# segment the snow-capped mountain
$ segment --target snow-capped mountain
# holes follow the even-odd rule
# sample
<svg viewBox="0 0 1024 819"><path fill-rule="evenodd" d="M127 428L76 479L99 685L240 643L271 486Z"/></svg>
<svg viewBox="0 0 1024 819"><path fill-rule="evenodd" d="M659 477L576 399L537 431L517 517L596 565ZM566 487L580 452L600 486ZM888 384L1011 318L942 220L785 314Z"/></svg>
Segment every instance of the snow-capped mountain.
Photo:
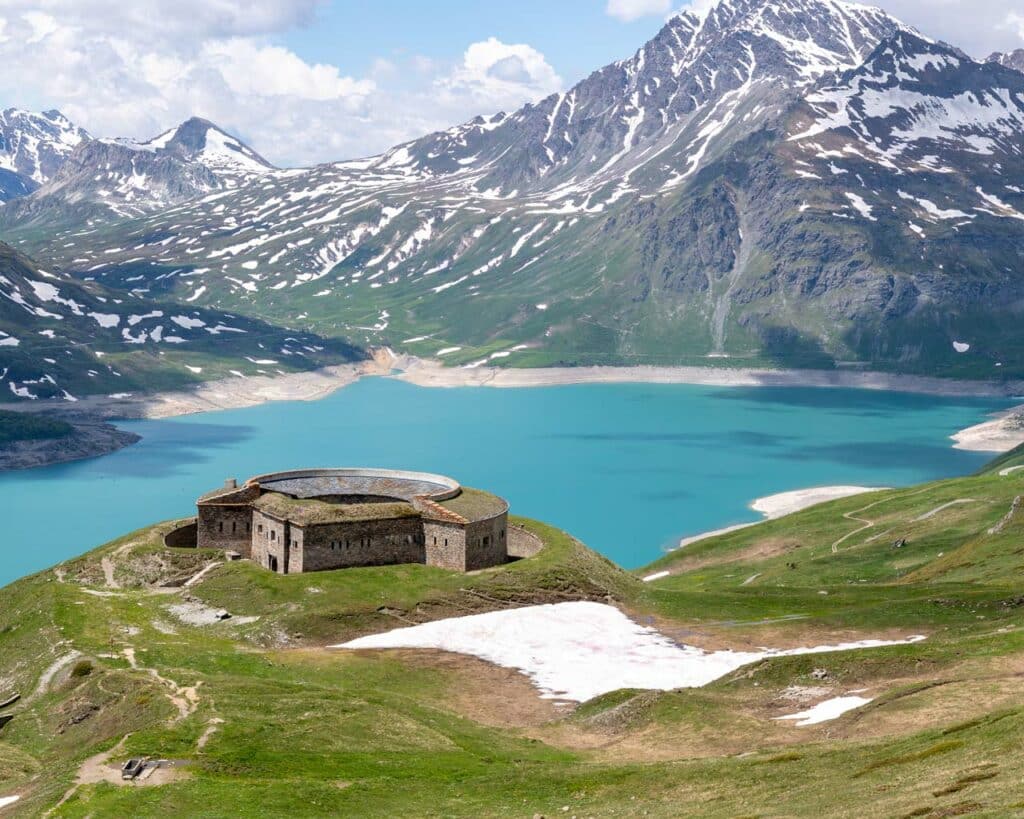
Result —
<svg viewBox="0 0 1024 819"><path fill-rule="evenodd" d="M106 222L83 234L80 221L46 207L29 218L58 231L44 246L16 208L3 215L6 232L84 276L149 296L160 294L465 364L568 362L696 363L729 356L747 363L827 366L852 364L973 375L1024 372L1023 276L1024 76L999 61L984 64L917 33L877 9L836 0L722 0L703 17L681 12L629 59L606 66L567 91L509 114L488 116L396 147L381 156L241 179L140 219ZM46 200L46 187L22 203Z"/></svg>
<svg viewBox="0 0 1024 819"><path fill-rule="evenodd" d="M6 207L0 218L38 223L87 219L134 216L189 200L208 193L235 188L272 169L272 165L243 143L206 120L193 118L147 142L101 139L83 140L71 151L33 194Z"/></svg>
<svg viewBox="0 0 1024 819"><path fill-rule="evenodd" d="M1002 53L998 52L994 53L988 57L987 62L995 62L1005 67L1012 68L1018 71L1024 72L1024 49L1017 49L1011 52Z"/></svg>
<svg viewBox="0 0 1024 819"><path fill-rule="evenodd" d="M132 149L160 156L172 156L184 162L202 165L228 186L235 186L273 168L271 164L248 146L207 120L194 117L146 142L140 143L122 140L116 142Z"/></svg>
<svg viewBox="0 0 1024 819"><path fill-rule="evenodd" d="M16 197L26 195L51 179L75 147L90 138L86 132L72 123L57 110L36 113L10 108L0 112L0 204Z"/></svg>

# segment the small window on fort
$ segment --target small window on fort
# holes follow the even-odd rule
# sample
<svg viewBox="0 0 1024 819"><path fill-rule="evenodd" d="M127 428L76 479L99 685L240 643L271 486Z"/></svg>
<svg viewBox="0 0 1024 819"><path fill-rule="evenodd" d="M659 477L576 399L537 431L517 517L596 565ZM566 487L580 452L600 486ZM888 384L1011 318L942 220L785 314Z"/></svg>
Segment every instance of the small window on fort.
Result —
<svg viewBox="0 0 1024 819"><path fill-rule="evenodd" d="M270 538L272 541L276 540L276 534L275 530L271 530L270 533Z"/></svg>
<svg viewBox="0 0 1024 819"><path fill-rule="evenodd" d="M222 521L218 523L218 531L223 534L224 529L224 525Z"/></svg>
<svg viewBox="0 0 1024 819"><path fill-rule="evenodd" d="M448 547L448 540L446 537L444 540L444 546Z"/></svg>
<svg viewBox="0 0 1024 819"><path fill-rule="evenodd" d="M263 526L262 524L258 524L257 530L259 534L262 534L263 532Z"/></svg>
<svg viewBox="0 0 1024 819"><path fill-rule="evenodd" d="M233 521L231 525L231 530L233 534L236 533L236 522Z"/></svg>
<svg viewBox="0 0 1024 819"><path fill-rule="evenodd" d="M484 536L483 539L483 546L488 546L490 542L490 537L488 536Z"/></svg>
<svg viewBox="0 0 1024 819"><path fill-rule="evenodd" d="M500 536L502 540L505 538L505 530L503 527L500 532Z"/></svg>
<svg viewBox="0 0 1024 819"><path fill-rule="evenodd" d="M433 537L433 545L437 545L437 539L436 535L434 536Z"/></svg>
<svg viewBox="0 0 1024 819"><path fill-rule="evenodd" d="M250 533L251 529L251 524L250 522L246 522L246 533Z"/></svg>

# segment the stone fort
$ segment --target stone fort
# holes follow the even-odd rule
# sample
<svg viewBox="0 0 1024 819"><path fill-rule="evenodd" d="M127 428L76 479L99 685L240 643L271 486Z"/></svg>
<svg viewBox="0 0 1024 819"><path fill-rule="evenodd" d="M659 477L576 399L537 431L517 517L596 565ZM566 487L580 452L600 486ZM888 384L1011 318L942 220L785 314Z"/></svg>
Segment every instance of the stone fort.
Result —
<svg viewBox="0 0 1024 819"><path fill-rule="evenodd" d="M449 477L425 473L377 469L336 468L286 471L252 477L240 486L232 478L221 488L204 494L197 500L196 547L232 550L274 572L288 574L362 566L418 563L466 572L498 565L520 556L509 550L508 502L491 493L463 486Z"/></svg>

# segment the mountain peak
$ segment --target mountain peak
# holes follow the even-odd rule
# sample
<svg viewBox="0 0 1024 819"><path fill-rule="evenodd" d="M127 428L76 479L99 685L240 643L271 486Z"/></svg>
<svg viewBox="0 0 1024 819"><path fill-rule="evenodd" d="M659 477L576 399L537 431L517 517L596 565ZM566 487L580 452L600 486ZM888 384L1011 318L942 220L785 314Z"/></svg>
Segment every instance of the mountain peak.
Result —
<svg viewBox="0 0 1024 819"><path fill-rule="evenodd" d="M50 110L39 113L12 108L0 112L0 175L0 202L22 195L47 182L55 175L67 157L77 145L90 139L87 132L71 123L60 111Z"/></svg>
<svg viewBox="0 0 1024 819"><path fill-rule="evenodd" d="M204 118L193 116L171 129L146 142L138 144L140 148L158 153L167 153L188 161L199 161L216 173L239 175L261 174L275 167L247 145L212 122Z"/></svg>
<svg viewBox="0 0 1024 819"><path fill-rule="evenodd" d="M997 63L1005 67L1024 72L1024 48L1005 53L995 52L986 59L986 62Z"/></svg>

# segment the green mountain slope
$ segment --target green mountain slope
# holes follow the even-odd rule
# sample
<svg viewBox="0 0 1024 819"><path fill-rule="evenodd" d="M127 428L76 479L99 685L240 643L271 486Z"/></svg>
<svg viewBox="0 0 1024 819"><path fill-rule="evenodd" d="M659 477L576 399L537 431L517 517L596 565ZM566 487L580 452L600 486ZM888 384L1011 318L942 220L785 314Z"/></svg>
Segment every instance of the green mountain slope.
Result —
<svg viewBox="0 0 1024 819"><path fill-rule="evenodd" d="M155 300L45 270L6 244L0 246L0 401L62 397L70 401L83 394L128 392L175 388L233 374L282 373L362 358L364 353L343 341L326 341L312 334L292 331L218 310Z"/></svg>
<svg viewBox="0 0 1024 819"><path fill-rule="evenodd" d="M653 566L671 575L643 584L556 530L524 520L547 544L537 557L467 577L415 565L286 576L266 574L243 562L215 565L185 589L181 584L218 560L218 554L160 546L164 525L134 534L4 589L0 623L0 700L17 690L23 699L1 711L15 718L0 730L0 796L19 795L9 815L99 816L189 814L209 816L426 815L465 816L680 816L1012 816L1022 811L1024 611L1021 588L1024 475L1024 451L978 475L838 501L690 546ZM508 606L574 599L607 600L680 641L707 648L812 645L848 639L926 634L923 642L847 652L767 658L701 688L662 692L619 691L566 710L541 699L522 676L465 657L406 651L328 653L322 646L345 638L432 619ZM822 699L857 691L871 702L831 721L802 727L776 719ZM178 761L138 786L123 786L113 765L135 754ZM230 620L190 626L171 607L201 605L230 610Z"/></svg>

